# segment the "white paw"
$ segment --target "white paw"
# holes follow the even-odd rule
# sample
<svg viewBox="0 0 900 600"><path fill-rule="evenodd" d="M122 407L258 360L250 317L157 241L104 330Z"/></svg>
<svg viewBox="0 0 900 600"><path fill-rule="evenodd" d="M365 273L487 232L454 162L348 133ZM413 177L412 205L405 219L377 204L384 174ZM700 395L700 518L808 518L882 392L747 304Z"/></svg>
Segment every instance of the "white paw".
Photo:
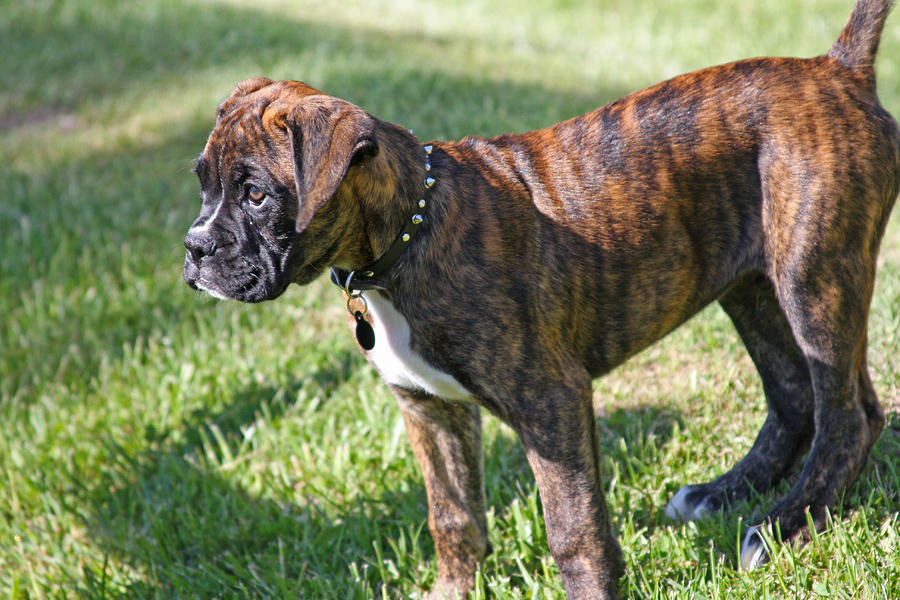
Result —
<svg viewBox="0 0 900 600"><path fill-rule="evenodd" d="M741 568L745 570L754 570L766 564L769 560L765 542L761 534L761 526L755 526L749 528L744 538L741 546L740 561Z"/></svg>
<svg viewBox="0 0 900 600"><path fill-rule="evenodd" d="M665 513L668 519L675 521L682 521L686 522L705 518L711 514L708 506L706 498L695 506L688 503L687 498L690 493L696 489L696 486L685 485L678 490L673 498L666 506Z"/></svg>

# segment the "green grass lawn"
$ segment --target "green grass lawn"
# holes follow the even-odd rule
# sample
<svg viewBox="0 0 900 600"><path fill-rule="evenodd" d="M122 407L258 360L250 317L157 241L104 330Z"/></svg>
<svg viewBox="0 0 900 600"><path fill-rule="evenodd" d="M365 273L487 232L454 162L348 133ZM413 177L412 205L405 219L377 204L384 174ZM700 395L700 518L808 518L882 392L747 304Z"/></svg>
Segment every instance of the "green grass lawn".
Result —
<svg viewBox="0 0 900 600"><path fill-rule="evenodd" d="M323 280L262 306L220 302L192 291L181 282L182 237L199 209L198 185L190 169L213 123L216 105L237 81L252 75L300 79L413 129L422 140L527 130L567 118L680 72L748 56L822 54L849 16L852 0L666 1L517 0L300 2L284 0L228 1L0 0L0 541L0 598L415 598L434 581L433 546L427 531L424 487L389 390L355 350L339 293ZM758 519L787 487L707 522L674 526L661 511L677 487L722 473L747 450L765 414L760 383L726 316L715 306L595 386L609 505L628 562L624 589L628 598L900 598L900 221L896 215L887 233L870 321L870 360L874 382L890 419L858 484L850 489L829 530L804 547L779 549L769 567L747 574L735 568L742 523ZM490 534L493 547L472 598L564 598L560 580L546 547L535 486L520 446L509 430L487 415L485 442ZM892 114L900 115L900 11L888 21L878 67L881 98Z"/></svg>

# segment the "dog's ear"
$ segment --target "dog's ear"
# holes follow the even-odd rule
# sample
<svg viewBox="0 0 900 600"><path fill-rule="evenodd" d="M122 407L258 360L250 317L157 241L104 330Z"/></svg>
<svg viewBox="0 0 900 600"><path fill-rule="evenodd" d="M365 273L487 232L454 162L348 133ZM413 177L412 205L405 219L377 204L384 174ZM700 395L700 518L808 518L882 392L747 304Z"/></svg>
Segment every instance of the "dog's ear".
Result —
<svg viewBox="0 0 900 600"><path fill-rule="evenodd" d="M289 115L286 124L292 147L298 210L296 225L297 232L304 231L316 213L336 192L351 165L376 155L378 147L375 131L376 120L358 107L343 101L323 96L320 101L306 102L294 108Z"/></svg>

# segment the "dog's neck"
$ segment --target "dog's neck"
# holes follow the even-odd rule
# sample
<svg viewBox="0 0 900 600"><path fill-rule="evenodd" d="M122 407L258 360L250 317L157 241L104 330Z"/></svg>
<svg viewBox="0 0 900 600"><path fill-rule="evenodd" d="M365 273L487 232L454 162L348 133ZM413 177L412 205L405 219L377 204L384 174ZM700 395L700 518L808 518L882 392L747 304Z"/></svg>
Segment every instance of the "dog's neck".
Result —
<svg viewBox="0 0 900 600"><path fill-rule="evenodd" d="M427 227L427 222L434 216L430 191L437 181L431 163L432 146L420 144L411 132L388 123L383 123L378 133L381 142L379 154L349 171L345 186L358 206L356 223L348 224L354 231L347 237L357 241L332 270L332 281L349 291L371 289L383 290L387 288L387 271L401 258L413 241L421 227Z"/></svg>

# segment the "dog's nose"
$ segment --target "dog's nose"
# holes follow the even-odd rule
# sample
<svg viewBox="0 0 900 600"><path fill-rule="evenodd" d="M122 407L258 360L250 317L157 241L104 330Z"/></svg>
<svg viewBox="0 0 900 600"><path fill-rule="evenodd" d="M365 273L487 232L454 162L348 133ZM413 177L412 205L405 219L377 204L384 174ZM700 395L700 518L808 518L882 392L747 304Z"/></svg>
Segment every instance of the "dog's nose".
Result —
<svg viewBox="0 0 900 600"><path fill-rule="evenodd" d="M203 257L212 255L216 248L216 244L210 235L206 232L199 232L192 229L189 231L184 240L184 244L194 261L199 262Z"/></svg>

